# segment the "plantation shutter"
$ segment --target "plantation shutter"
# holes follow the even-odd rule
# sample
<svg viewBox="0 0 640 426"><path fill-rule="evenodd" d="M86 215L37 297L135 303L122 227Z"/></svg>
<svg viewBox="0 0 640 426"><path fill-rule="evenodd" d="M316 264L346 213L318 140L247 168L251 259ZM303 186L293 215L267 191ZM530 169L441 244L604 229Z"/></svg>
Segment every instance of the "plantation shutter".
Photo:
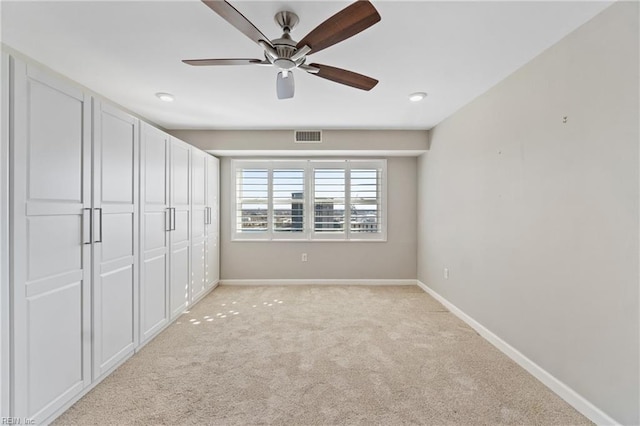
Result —
<svg viewBox="0 0 640 426"><path fill-rule="evenodd" d="M268 231L268 223L269 201L268 193L269 185L268 169L252 168L238 168L236 171L236 233L259 233Z"/></svg>
<svg viewBox="0 0 640 426"><path fill-rule="evenodd" d="M365 169L353 168L350 171L350 233L377 233L381 231L381 170L369 168Z"/></svg>

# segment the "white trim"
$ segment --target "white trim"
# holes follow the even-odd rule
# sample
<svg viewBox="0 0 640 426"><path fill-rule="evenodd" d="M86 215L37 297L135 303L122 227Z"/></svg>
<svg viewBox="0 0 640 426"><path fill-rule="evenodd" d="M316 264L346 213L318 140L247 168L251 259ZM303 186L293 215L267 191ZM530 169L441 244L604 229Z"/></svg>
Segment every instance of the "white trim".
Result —
<svg viewBox="0 0 640 426"><path fill-rule="evenodd" d="M9 55L2 51L0 72L1 78L1 85L0 90L2 94L0 107L1 121L0 128L1 132L0 139L0 418L6 418L10 416L9 410L10 406L10 390L11 386L10 377L10 305L9 252L9 146L10 132L9 128L10 118L10 92Z"/></svg>
<svg viewBox="0 0 640 426"><path fill-rule="evenodd" d="M299 242L308 243L312 242L315 243L360 243L364 242L371 243L383 243L387 242L387 239L361 239L363 238L339 239L335 238L333 239L327 238L321 239L317 238L313 239L301 239L303 238L294 239L276 238L278 239L255 238L239 238L230 241L234 243L237 242L246 242L279 243L285 242L286 243L295 243Z"/></svg>
<svg viewBox="0 0 640 426"><path fill-rule="evenodd" d="M10 253L27 253L24 242L20 235L25 226L24 212L16 211L16 205L25 206L25 188L23 175L24 171L15 165L24 165L25 147L26 143L16 143L16 141L26 141L26 104L25 93L27 85L27 67L25 63L12 57L10 62L11 82L11 132L9 146L11 172L10 177L11 183L10 200ZM26 358L25 341L27 334L24 321L16 321L16 317L24 315L26 308L23 297L19 297L16 291L17 283L24 283L25 279L24 275L26 256L12 256L10 266L11 322L11 343L12 347L11 360L11 405L10 410L11 414L27 412L24 402L25 396L25 384L18 379L27 376L24 360ZM87 373L83 370L83 376Z"/></svg>
<svg viewBox="0 0 640 426"><path fill-rule="evenodd" d="M314 285L344 285L367 286L399 286L416 285L416 279L221 279L219 285L240 286L259 286Z"/></svg>
<svg viewBox="0 0 640 426"><path fill-rule="evenodd" d="M217 288L220 282L217 282L207 289L192 303L180 314L176 316L173 320L169 320L157 329L150 333L146 339L141 341L141 342L135 349L135 353L137 353L144 347L152 341L165 330L174 323L187 311L191 309L196 305L216 288Z"/></svg>
<svg viewBox="0 0 640 426"><path fill-rule="evenodd" d="M620 424L605 413L585 398L547 371L478 322L425 284L417 279L417 285L443 305L452 313L467 324L481 335L485 339L494 346L518 364L582 414L595 423L599 425L616 425Z"/></svg>
<svg viewBox="0 0 640 426"><path fill-rule="evenodd" d="M640 327L638 327L638 350L640 354ZM638 298L636 306L640 307L640 292L638 292ZM640 419L640 401L638 401L638 419ZM637 383L640 384L640 370L639 368L637 380ZM639 154L637 167L640 167L640 149L638 153ZM640 274L638 277L638 286L640 289ZM639 251L637 260L640 264L640 253ZM639 212L638 223L640 223L640 210ZM640 226L639 228L639 232L638 237L640 241ZM638 183L640 189L640 175ZM640 190L637 195L640 196ZM638 95L637 91L635 95Z"/></svg>
<svg viewBox="0 0 640 426"><path fill-rule="evenodd" d="M323 241L368 241L387 242L387 159L344 158L340 159L274 159L248 158L238 159L232 158L230 170L231 193L230 208L231 225L230 230L230 238L231 242L250 241L304 241L308 242ZM304 226L301 232L278 233L274 231L273 214L273 177L274 169L304 169L304 203L306 207L304 215ZM258 232L237 231L238 205L238 171L242 169L253 169L266 171L267 175L267 230ZM316 232L314 227L315 219L315 186L316 182L315 173L317 169L333 169L344 172L344 220L343 229L336 232ZM374 169L378 171L378 232L355 232L351 231L351 193L352 189L350 183L352 169Z"/></svg>
<svg viewBox="0 0 640 426"><path fill-rule="evenodd" d="M219 284L219 280L213 284L210 288L207 288L189 304L187 310L189 310L203 299L209 294L216 288L217 288Z"/></svg>

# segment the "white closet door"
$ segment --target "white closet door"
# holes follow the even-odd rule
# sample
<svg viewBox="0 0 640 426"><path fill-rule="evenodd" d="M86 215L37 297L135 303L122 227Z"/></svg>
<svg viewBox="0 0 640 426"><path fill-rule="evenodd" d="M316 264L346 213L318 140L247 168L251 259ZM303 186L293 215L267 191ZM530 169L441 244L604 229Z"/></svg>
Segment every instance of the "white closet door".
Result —
<svg viewBox="0 0 640 426"><path fill-rule="evenodd" d="M207 161L207 202L209 218L207 222L206 231L206 271L205 273L206 287L210 288L219 281L219 161L216 157L208 156Z"/></svg>
<svg viewBox="0 0 640 426"><path fill-rule="evenodd" d="M141 128L141 194L141 228L140 249L142 258L140 288L140 299L141 341L147 341L169 321L169 203L169 145L170 137L163 132L143 122Z"/></svg>
<svg viewBox="0 0 640 426"><path fill-rule="evenodd" d="M90 174L91 145L90 124L90 101L80 90L17 60L13 60L12 73L14 78L12 167L13 175L13 237L11 243L13 258L13 344L14 387L12 416L33 419L38 425L91 383L90 365L91 313L90 309L91 249L89 226L91 201Z"/></svg>
<svg viewBox="0 0 640 426"><path fill-rule="evenodd" d="M93 282L94 336L93 340L94 378L101 376L123 359L133 353L137 340L137 300L138 278L137 264L138 204L138 120L113 107L94 99L93 117L94 161L93 173L94 177L93 197L94 213L94 278Z"/></svg>
<svg viewBox="0 0 640 426"><path fill-rule="evenodd" d="M171 319L175 318L185 310L189 303L190 289L190 206L191 202L190 189L190 146L185 143L172 138L170 148L170 206L172 215L170 237L170 303Z"/></svg>
<svg viewBox="0 0 640 426"><path fill-rule="evenodd" d="M205 249L206 243L206 233L205 228L208 221L208 211L206 203L207 199L207 187L206 183L207 171L207 158L209 155L192 147L191 181L192 195L191 213L192 221L191 235L192 255L191 260L191 302L195 301L203 294L206 289L205 273L206 257Z"/></svg>

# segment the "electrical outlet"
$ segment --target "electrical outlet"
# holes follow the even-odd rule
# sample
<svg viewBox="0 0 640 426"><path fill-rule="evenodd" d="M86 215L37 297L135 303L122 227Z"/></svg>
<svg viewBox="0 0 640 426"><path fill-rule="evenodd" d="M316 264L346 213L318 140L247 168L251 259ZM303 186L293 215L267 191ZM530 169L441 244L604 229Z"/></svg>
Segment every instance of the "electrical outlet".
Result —
<svg viewBox="0 0 640 426"><path fill-rule="evenodd" d="M445 279L449 279L449 270L448 268L444 268L444 277Z"/></svg>
<svg viewBox="0 0 640 426"><path fill-rule="evenodd" d="M306 261L308 260L307 253L302 253L301 257L301 261L304 262L308 262Z"/></svg>

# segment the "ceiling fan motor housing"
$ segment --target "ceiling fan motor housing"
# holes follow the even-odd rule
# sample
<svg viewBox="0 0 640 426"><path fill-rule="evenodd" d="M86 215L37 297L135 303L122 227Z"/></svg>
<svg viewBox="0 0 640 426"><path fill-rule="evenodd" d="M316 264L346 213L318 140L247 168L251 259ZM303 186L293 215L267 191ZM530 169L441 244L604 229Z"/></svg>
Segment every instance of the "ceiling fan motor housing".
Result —
<svg viewBox="0 0 640 426"><path fill-rule="evenodd" d="M297 50L296 47L296 43L288 37L282 37L271 41L278 55L279 56L271 61L273 64L281 69L285 69L289 70L295 68L304 62L306 58L304 56L293 61L291 58ZM266 55L268 60L270 55ZM288 36L288 34L284 35Z"/></svg>
<svg viewBox="0 0 640 426"><path fill-rule="evenodd" d="M283 35L279 38L270 40L278 56L274 57L267 49L264 56L274 65L283 70L290 70L295 68L304 63L306 59L304 55L299 58L291 59L298 49L296 48L297 42L291 38L290 33L299 21L298 17L295 13L287 11L281 11L276 14L274 18L276 22L283 30Z"/></svg>

